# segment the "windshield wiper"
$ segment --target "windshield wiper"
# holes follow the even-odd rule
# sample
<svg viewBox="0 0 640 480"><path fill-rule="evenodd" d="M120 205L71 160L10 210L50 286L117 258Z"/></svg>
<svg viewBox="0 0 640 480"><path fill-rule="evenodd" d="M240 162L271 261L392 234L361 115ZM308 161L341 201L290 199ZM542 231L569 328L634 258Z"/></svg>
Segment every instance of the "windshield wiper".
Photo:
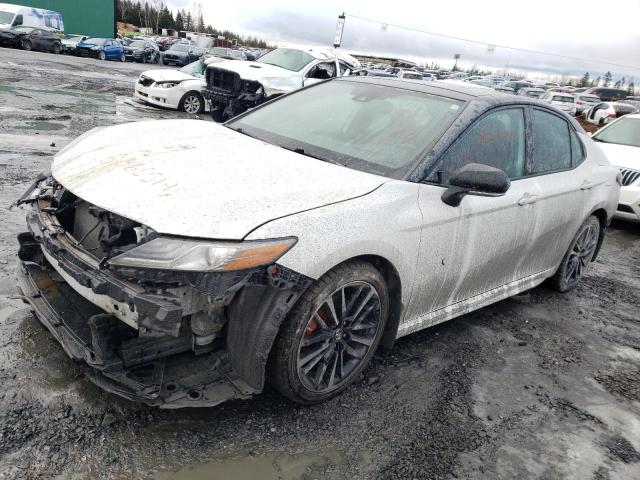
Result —
<svg viewBox="0 0 640 480"><path fill-rule="evenodd" d="M596 137L592 137L592 141L593 140L597 142L606 143L611 143Z"/></svg>
<svg viewBox="0 0 640 480"><path fill-rule="evenodd" d="M330 163L337 165L344 166L346 166L342 163L336 160L320 157L309 153L304 150L304 149L300 147L292 148L282 147L287 150L312 158Z"/></svg>

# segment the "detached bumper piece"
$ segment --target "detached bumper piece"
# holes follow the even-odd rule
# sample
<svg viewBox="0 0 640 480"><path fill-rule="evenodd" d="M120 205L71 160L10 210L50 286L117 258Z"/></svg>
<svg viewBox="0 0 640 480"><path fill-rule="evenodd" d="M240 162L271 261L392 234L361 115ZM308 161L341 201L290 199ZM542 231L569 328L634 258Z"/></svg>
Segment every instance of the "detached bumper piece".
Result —
<svg viewBox="0 0 640 480"><path fill-rule="evenodd" d="M43 323L72 359L85 361L90 368L85 369L88 378L103 389L129 399L165 408L213 406L230 399L249 398L255 391L240 380L232 378L232 372L224 352L211 352L199 355L193 352L190 337L175 337L166 336L138 338L137 332L78 295L51 267L42 266L35 262L22 261L18 273L19 284L24 296L39 320Z"/></svg>
<svg viewBox="0 0 640 480"><path fill-rule="evenodd" d="M264 90L259 82L246 80L241 79L238 73L225 70L214 67L208 67L206 71L206 86L201 91L204 97L211 102L212 110L216 108L221 111L226 118L231 118L244 112L248 109L256 106L262 103L267 99Z"/></svg>

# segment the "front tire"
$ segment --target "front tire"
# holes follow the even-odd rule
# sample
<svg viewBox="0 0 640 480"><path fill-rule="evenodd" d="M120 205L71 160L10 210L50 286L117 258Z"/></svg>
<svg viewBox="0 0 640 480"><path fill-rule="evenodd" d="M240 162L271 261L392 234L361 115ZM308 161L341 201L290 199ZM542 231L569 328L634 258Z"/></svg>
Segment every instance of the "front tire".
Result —
<svg viewBox="0 0 640 480"><path fill-rule="evenodd" d="M356 379L368 364L381 339L388 314L389 298L386 284L381 274L371 264L360 261L353 261L334 268L321 278L304 293L287 317L273 347L268 366L268 377L271 384L284 395L295 402L308 405L323 402L341 393Z"/></svg>
<svg viewBox="0 0 640 480"><path fill-rule="evenodd" d="M55 43L52 48L52 53L55 54L60 54L61 52L61 45L57 43Z"/></svg>
<svg viewBox="0 0 640 480"><path fill-rule="evenodd" d="M593 260L600 236L601 230L600 220L592 214L583 224L578 231L563 258L558 270L550 280L550 285L560 292L566 292L574 288L579 282L587 268L589 263Z"/></svg>
<svg viewBox="0 0 640 480"><path fill-rule="evenodd" d="M189 92L183 96L179 104L179 110L191 114L201 114L204 110L204 100L200 94L196 92Z"/></svg>
<svg viewBox="0 0 640 480"><path fill-rule="evenodd" d="M99 60L104 61L106 59L106 55L104 51L99 51L97 57Z"/></svg>
<svg viewBox="0 0 640 480"><path fill-rule="evenodd" d="M27 39L26 39L22 41L22 49L26 51L30 51L33 49L33 45L31 41Z"/></svg>

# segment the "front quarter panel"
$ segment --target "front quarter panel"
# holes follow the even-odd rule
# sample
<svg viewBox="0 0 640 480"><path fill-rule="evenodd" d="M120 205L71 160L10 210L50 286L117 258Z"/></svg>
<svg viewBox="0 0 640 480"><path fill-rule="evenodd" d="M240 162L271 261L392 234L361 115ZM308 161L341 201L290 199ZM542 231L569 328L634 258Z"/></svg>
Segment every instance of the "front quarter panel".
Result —
<svg viewBox="0 0 640 480"><path fill-rule="evenodd" d="M316 280L337 265L355 257L373 255L381 257L390 262L397 271L401 284L402 313L410 299L419 247L422 217L418 204L418 184L396 180L388 182L369 194L353 199L274 220L253 231L246 239L261 239L294 236L298 238L298 243L277 262L282 265Z"/></svg>

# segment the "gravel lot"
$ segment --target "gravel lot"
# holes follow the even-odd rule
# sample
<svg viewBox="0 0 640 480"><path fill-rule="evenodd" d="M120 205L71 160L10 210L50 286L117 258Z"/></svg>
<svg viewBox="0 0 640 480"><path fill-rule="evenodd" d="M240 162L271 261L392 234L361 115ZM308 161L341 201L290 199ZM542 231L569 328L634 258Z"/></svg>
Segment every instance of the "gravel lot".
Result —
<svg viewBox="0 0 640 480"><path fill-rule="evenodd" d="M616 223L609 231L600 256L580 287L564 296L542 287L440 326L401 339L392 352L380 352L364 375L346 394L312 409L295 406L269 390L251 401L227 403L212 409L163 411L128 402L95 388L15 296L15 234L23 229L24 210L5 208L25 189L37 173L48 169L52 153L89 128L148 118L173 118L185 115L129 105L134 80L144 66L0 49L0 338L0 479L61 478L118 478L351 479L623 479L640 479L640 227Z"/></svg>

